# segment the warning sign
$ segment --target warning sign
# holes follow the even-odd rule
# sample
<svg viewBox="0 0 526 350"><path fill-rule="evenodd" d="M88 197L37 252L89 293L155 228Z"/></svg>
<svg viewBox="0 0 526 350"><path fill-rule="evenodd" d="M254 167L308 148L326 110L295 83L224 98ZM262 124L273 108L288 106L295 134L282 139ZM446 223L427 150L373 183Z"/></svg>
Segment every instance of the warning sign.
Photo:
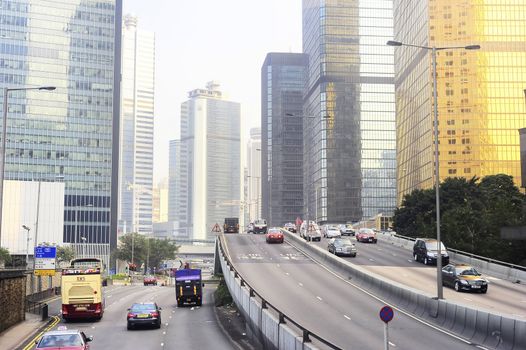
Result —
<svg viewBox="0 0 526 350"><path fill-rule="evenodd" d="M213 232L219 233L221 232L221 228L219 224L217 223L213 226L212 231Z"/></svg>

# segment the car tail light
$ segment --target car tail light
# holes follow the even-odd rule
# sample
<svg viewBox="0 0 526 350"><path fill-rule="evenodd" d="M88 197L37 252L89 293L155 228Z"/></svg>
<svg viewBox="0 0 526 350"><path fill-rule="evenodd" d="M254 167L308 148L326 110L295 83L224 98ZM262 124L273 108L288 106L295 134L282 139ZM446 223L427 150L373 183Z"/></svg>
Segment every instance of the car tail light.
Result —
<svg viewBox="0 0 526 350"><path fill-rule="evenodd" d="M67 315L68 313L67 305L62 305L62 314Z"/></svg>
<svg viewBox="0 0 526 350"><path fill-rule="evenodd" d="M159 313L157 312L152 312L151 315L153 317L158 317L159 315Z"/></svg>
<svg viewBox="0 0 526 350"><path fill-rule="evenodd" d="M102 308L101 304L96 304L95 309L95 313L100 313L102 309Z"/></svg>
<svg viewBox="0 0 526 350"><path fill-rule="evenodd" d="M127 316L127 318L132 318L136 315L133 313L128 313Z"/></svg>

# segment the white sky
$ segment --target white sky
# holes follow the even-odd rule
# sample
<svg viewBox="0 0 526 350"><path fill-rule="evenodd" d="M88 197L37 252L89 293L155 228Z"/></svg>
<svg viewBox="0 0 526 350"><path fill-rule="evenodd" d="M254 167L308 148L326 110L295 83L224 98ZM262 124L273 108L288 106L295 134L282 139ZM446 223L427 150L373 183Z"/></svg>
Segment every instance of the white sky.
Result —
<svg viewBox="0 0 526 350"><path fill-rule="evenodd" d="M229 100L241 103L242 120L245 120L242 131L243 137L248 138L250 128L260 126L260 73L266 54L270 52L301 52L301 0L124 0L124 15L130 13L137 15L139 29L153 31L156 37L155 139L154 184L168 175L168 141L179 137L180 104L187 99L187 91L204 87L209 80L217 80L221 85L221 89Z"/></svg>

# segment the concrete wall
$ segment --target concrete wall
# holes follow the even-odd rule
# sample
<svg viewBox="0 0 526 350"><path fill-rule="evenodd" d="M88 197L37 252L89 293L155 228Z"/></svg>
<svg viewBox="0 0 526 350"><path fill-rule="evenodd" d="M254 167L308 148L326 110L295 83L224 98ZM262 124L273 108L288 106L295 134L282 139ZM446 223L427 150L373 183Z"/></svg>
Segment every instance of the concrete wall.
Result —
<svg viewBox="0 0 526 350"><path fill-rule="evenodd" d="M26 287L26 295L29 295L57 287L60 287L61 279L61 272L56 272L54 276L34 276L31 274L27 274Z"/></svg>
<svg viewBox="0 0 526 350"><path fill-rule="evenodd" d="M26 284L26 278L25 271L15 270L0 270L0 333L12 326L24 320L25 320L25 306Z"/></svg>

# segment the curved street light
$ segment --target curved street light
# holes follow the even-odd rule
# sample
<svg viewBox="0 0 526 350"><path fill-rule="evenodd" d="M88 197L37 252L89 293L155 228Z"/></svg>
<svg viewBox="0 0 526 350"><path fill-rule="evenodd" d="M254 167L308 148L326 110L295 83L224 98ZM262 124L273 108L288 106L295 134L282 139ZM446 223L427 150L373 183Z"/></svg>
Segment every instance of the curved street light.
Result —
<svg viewBox="0 0 526 350"><path fill-rule="evenodd" d="M438 127L437 82L436 59L436 51L457 49L472 50L476 50L480 49L480 45L454 46L448 47L423 46L419 45L409 44L397 41L389 41L385 44L389 46L394 46L398 47L402 46L415 47L432 51L433 83L434 120L434 134L435 164L434 171L436 199L436 221L437 243L438 248L437 255L437 299L443 299L442 272L442 256L441 245L440 218L439 175L439 162Z"/></svg>

